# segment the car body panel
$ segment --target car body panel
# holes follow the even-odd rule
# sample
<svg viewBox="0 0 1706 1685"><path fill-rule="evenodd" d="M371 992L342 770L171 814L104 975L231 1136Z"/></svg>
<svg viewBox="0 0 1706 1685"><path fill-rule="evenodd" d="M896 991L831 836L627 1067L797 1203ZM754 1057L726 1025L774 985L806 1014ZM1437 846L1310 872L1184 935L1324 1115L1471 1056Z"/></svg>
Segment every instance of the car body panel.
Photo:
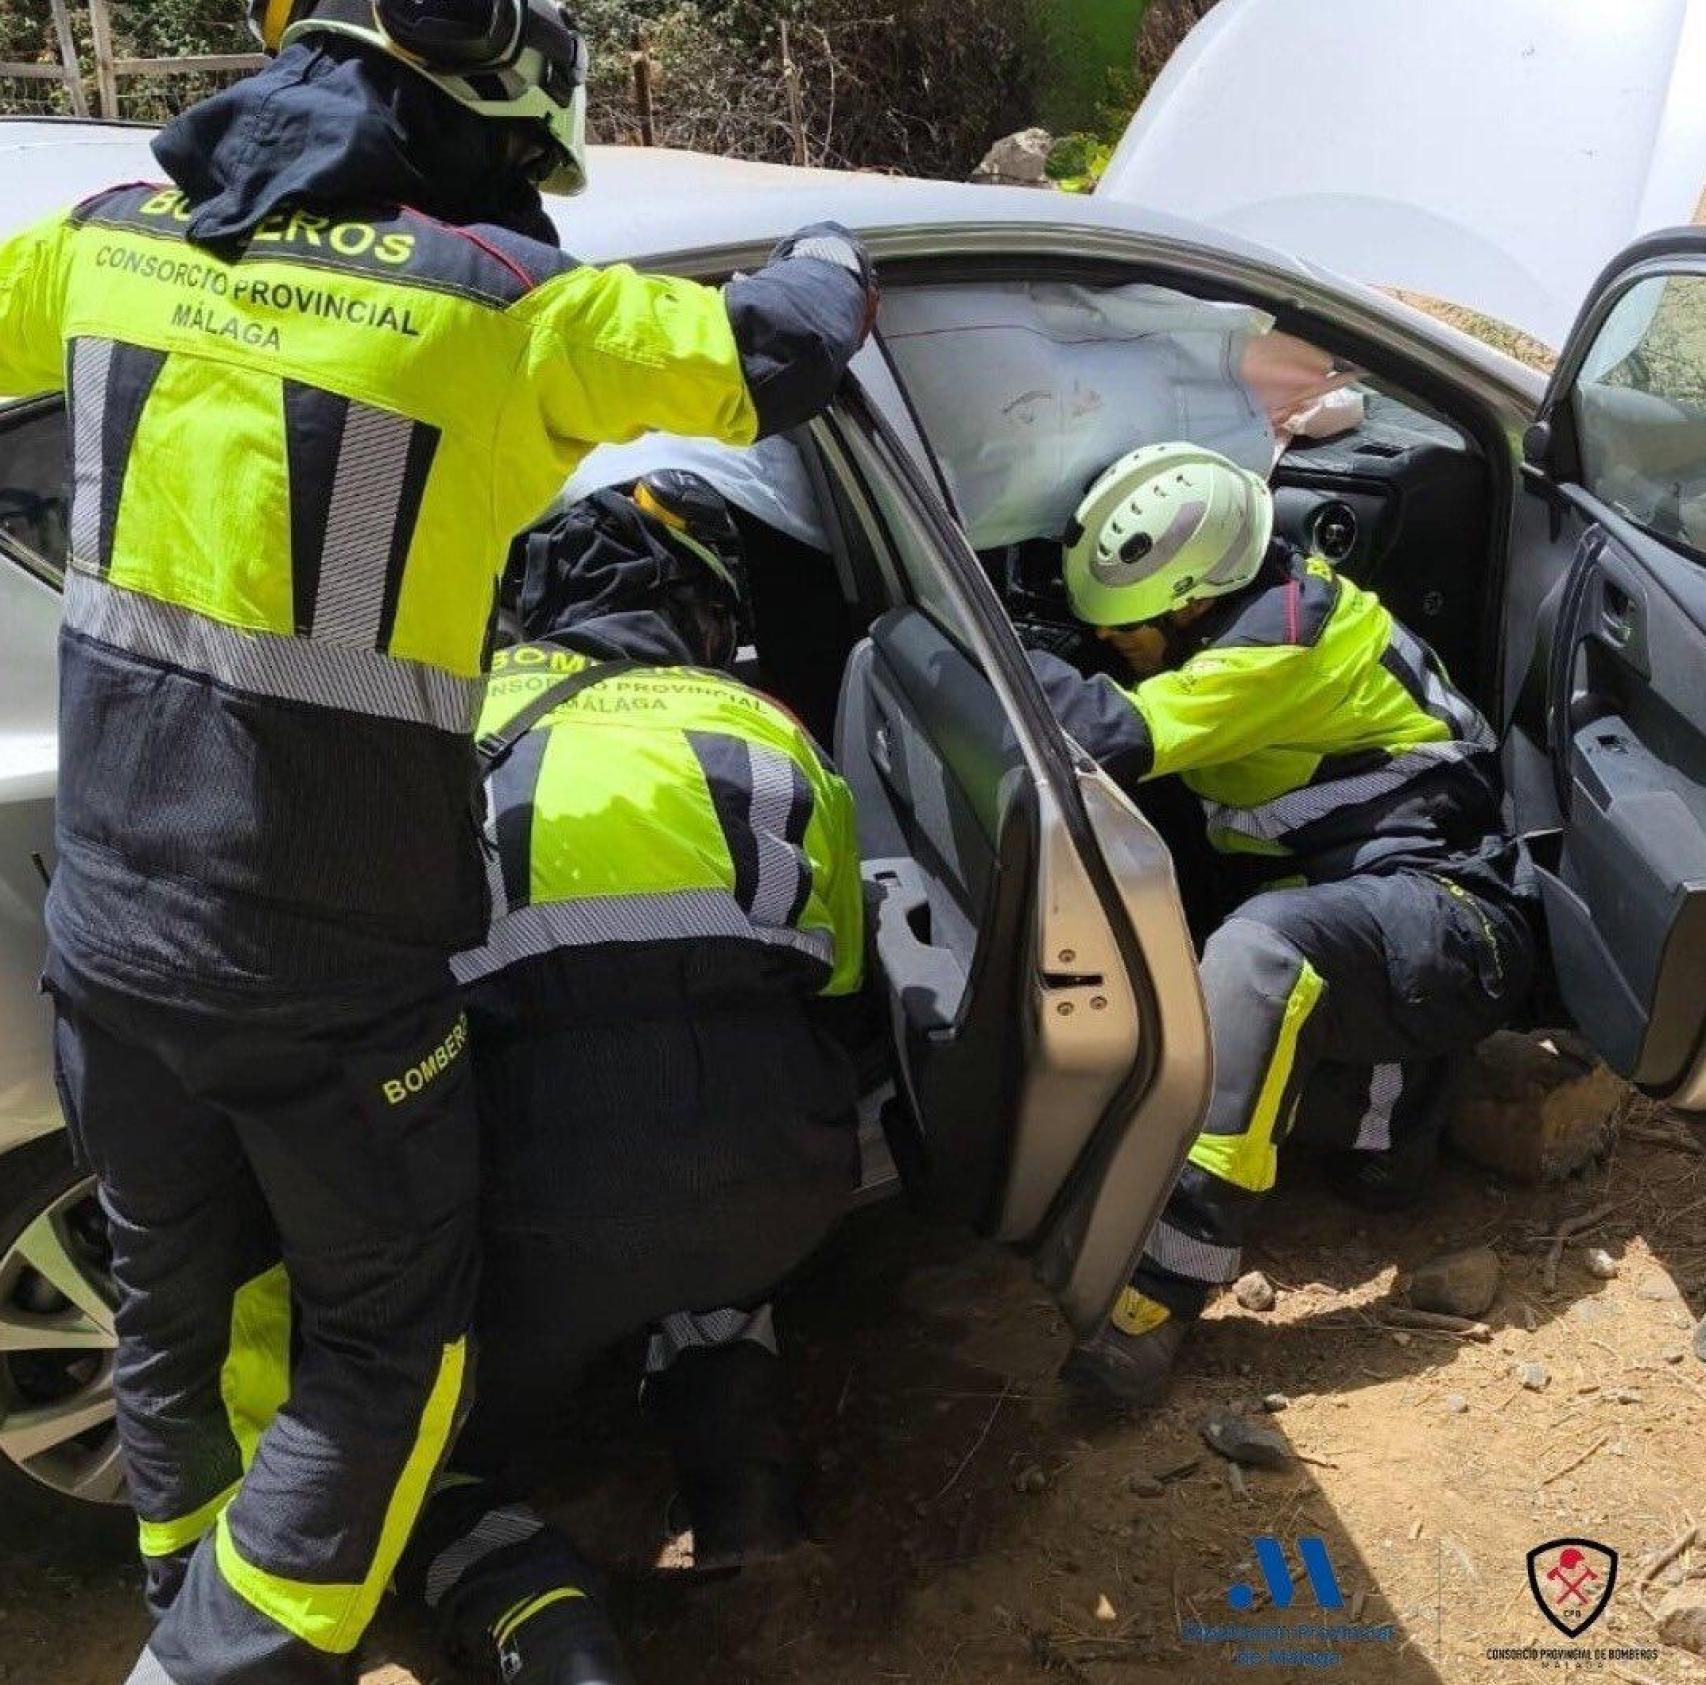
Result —
<svg viewBox="0 0 1706 1685"><path fill-rule="evenodd" d="M665 149L593 147L590 188L582 197L547 201L567 248L589 262L625 261L698 275L756 265L775 242L808 221L831 219L859 230L886 263L1000 256L1136 262L1146 258L1176 269L1180 280L1252 289L1266 301L1347 314L1450 368L1499 385L1520 404L1535 406L1543 379L1510 357L1378 292L1272 248L1196 221L1108 198L748 163ZM0 168L8 187L0 206L0 237L119 181L159 178L146 127L65 120L0 118Z"/></svg>
<svg viewBox="0 0 1706 1685"><path fill-rule="evenodd" d="M0 1025L0 1152L49 1132L61 1123L51 1078L50 1013L36 986L40 968L42 907L52 858L53 804L57 763L57 706L56 637L60 609L57 591L0 553Z"/></svg>
<svg viewBox="0 0 1706 1685"><path fill-rule="evenodd" d="M1690 219L1706 179L1706 8L1701 0L1571 0L1428 0L1220 0L1159 75L1112 160L1096 194L1194 217L1231 234L1281 247L1376 285L1402 287L1465 306L1559 346L1598 268L1640 233Z"/></svg>

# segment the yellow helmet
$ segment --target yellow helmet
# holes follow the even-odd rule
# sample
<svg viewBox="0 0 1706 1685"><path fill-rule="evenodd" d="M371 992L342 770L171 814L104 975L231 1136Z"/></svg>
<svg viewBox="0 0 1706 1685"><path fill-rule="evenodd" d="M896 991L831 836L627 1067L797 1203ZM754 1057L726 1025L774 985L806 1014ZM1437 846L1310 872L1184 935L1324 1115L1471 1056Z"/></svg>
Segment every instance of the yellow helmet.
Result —
<svg viewBox="0 0 1706 1685"><path fill-rule="evenodd" d="M247 0L249 26L269 54L317 32L359 40L401 61L479 116L500 121L535 120L550 138L552 162L539 184L547 193L576 194L587 185L587 49L565 0Z"/></svg>

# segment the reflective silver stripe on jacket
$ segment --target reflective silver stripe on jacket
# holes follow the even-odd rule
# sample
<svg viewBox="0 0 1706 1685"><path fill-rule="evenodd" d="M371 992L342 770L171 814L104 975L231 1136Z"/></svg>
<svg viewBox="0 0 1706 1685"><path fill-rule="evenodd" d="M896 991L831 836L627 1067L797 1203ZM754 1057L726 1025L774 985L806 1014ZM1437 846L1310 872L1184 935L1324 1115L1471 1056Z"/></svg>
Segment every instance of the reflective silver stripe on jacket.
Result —
<svg viewBox="0 0 1706 1685"><path fill-rule="evenodd" d="M105 472L104 429L109 379L116 348L114 341L80 337L72 342L70 383L72 436L73 494L69 529L70 553L93 567L99 563Z"/></svg>
<svg viewBox="0 0 1706 1685"><path fill-rule="evenodd" d="M1281 842L1291 834L1341 811L1396 794L1415 779L1444 765L1460 763L1497 748L1491 726L1473 705L1445 682L1431 650L1395 620L1380 664L1401 683L1422 710L1450 728L1454 734L1451 740L1413 745L1374 769L1305 786L1251 808L1204 802L1209 832L1227 833L1269 843Z"/></svg>
<svg viewBox="0 0 1706 1685"><path fill-rule="evenodd" d="M787 756L749 742L743 743L749 760L751 800L749 825L757 855L757 873L751 900L751 917L760 928L786 926L795 905L803 902L811 884L810 859L788 840L791 816L798 803L801 833L810 812L811 798L795 765Z"/></svg>
<svg viewBox="0 0 1706 1685"><path fill-rule="evenodd" d="M314 638L369 650L379 648L387 583L386 555L394 545L414 424L400 416L353 403L348 408L329 499L312 623Z"/></svg>
<svg viewBox="0 0 1706 1685"><path fill-rule="evenodd" d="M463 679L420 663L397 659L375 651L293 636L234 628L174 604L115 586L75 568L65 579L64 625L80 634L147 659L180 668L252 694L430 726L448 732L471 734L484 690L484 679Z"/></svg>
<svg viewBox="0 0 1706 1685"><path fill-rule="evenodd" d="M1443 765L1462 762L1484 751L1476 744L1450 741L1412 746L1385 765L1364 773L1305 786L1258 807L1246 808L1204 803L1209 832L1231 833L1267 842L1278 842L1299 829L1322 820L1341 809L1357 806L1396 792L1422 774Z"/></svg>
<svg viewBox="0 0 1706 1685"><path fill-rule="evenodd" d="M458 982L464 984L489 976L515 963L560 949L615 943L647 943L710 938L730 938L789 948L828 967L835 963L832 933L755 925L731 894L724 890L704 889L548 902L520 907L495 921L486 946L455 957L451 966Z"/></svg>
<svg viewBox="0 0 1706 1685"><path fill-rule="evenodd" d="M1472 703L1443 680L1441 665L1431 649L1395 620L1382 664L1399 679L1424 711L1449 726L1457 739L1481 749L1495 749L1497 741L1489 724Z"/></svg>

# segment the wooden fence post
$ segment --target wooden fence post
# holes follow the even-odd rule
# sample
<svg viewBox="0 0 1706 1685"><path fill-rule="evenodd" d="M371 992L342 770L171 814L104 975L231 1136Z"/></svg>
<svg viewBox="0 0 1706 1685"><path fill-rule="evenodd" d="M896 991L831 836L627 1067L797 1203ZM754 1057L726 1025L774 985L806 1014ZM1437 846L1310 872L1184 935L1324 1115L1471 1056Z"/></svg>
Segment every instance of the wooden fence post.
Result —
<svg viewBox="0 0 1706 1685"><path fill-rule="evenodd" d="M111 119L119 117L118 81L116 71L108 0L89 0L94 53L96 62L96 78L102 116Z"/></svg>
<svg viewBox="0 0 1706 1685"><path fill-rule="evenodd" d="M810 163L803 117L803 104L799 71L791 51L791 40L788 22L783 19L780 24L780 41L783 72L788 101L790 124L793 139L795 164L804 167Z"/></svg>
<svg viewBox="0 0 1706 1685"><path fill-rule="evenodd" d="M64 81L74 116L86 119L90 113L83 83L75 38L65 0L50 0L52 17L64 71Z"/></svg>
<svg viewBox="0 0 1706 1685"><path fill-rule="evenodd" d="M636 29L632 38L632 51L636 104L640 125L642 143L649 148L656 145L654 97L654 67L650 52L650 41L645 31Z"/></svg>

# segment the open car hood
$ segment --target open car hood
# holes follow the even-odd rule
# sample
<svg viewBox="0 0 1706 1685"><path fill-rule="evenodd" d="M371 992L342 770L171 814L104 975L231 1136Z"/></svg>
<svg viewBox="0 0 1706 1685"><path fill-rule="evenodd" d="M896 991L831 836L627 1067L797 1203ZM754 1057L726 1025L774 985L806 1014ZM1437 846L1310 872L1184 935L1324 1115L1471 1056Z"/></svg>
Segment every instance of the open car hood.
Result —
<svg viewBox="0 0 1706 1685"><path fill-rule="evenodd" d="M1159 75L1110 164L1098 193L1217 225L1370 284L1431 295L1509 324L1558 347L1597 272L1615 253L1645 231L1692 220L1706 179L1706 0L1220 0Z"/></svg>

